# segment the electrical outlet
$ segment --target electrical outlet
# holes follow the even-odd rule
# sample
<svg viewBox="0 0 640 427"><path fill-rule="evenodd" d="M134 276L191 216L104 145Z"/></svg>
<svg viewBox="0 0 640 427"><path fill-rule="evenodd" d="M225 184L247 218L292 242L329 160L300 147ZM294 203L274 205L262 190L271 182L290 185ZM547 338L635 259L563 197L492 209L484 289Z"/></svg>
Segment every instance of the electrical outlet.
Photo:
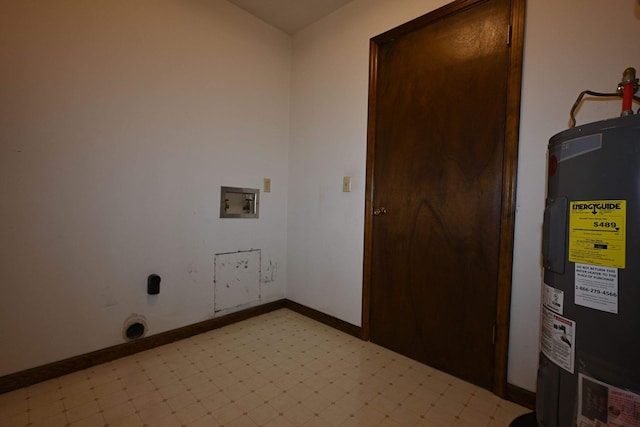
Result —
<svg viewBox="0 0 640 427"><path fill-rule="evenodd" d="M264 192L267 193L271 192L271 179L269 178L264 178L263 187Z"/></svg>
<svg viewBox="0 0 640 427"><path fill-rule="evenodd" d="M351 190L351 177L349 176L344 176L343 179L343 187L342 191L345 192L350 192Z"/></svg>

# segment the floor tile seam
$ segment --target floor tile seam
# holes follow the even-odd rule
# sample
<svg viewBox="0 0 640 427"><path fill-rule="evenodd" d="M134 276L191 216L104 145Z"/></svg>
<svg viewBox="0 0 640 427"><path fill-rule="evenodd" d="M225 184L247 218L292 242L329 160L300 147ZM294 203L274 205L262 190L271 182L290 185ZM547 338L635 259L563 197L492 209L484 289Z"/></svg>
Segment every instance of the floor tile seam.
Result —
<svg viewBox="0 0 640 427"><path fill-rule="evenodd" d="M442 403L447 402L451 402L451 400L446 398L446 396L442 394L440 394L434 402L430 403L429 409L430 413L437 409L433 409L438 408L438 404L442 402ZM465 407L463 405L462 408L454 414L448 411L442 411L448 414L454 416L459 416L463 411Z"/></svg>
<svg viewBox="0 0 640 427"><path fill-rule="evenodd" d="M102 420L104 426L105 424L106 426L106 420L105 420L103 415L102 414L103 411L100 410L96 412L89 413L79 418L75 419L69 417L68 412L66 413L65 414L67 421L67 426L73 427L74 424L77 424L90 418L94 416L99 415Z"/></svg>
<svg viewBox="0 0 640 427"><path fill-rule="evenodd" d="M496 401L495 405L492 405L492 409L488 415L493 416L495 416L498 411L500 408L500 403ZM470 408L483 413L487 413L487 412L475 406L473 406L469 405ZM470 404L473 397L469 400L468 404Z"/></svg>
<svg viewBox="0 0 640 427"><path fill-rule="evenodd" d="M54 417L60 415L64 415L68 423L68 419L66 414L68 410L64 409L62 411L56 412L52 414L48 414L42 417L38 417L34 416L32 411L26 411L27 415L27 419L29 423L33 423L41 421L44 419Z"/></svg>
<svg viewBox="0 0 640 427"><path fill-rule="evenodd" d="M28 409L27 407L23 408L15 407L15 406L10 410L6 410L0 411L0 420L12 418L15 416L27 416Z"/></svg>
<svg viewBox="0 0 640 427"><path fill-rule="evenodd" d="M58 382L57 383L57 378L47 381L44 383L48 383L51 381L56 380L55 384L53 385L42 386L43 383L41 383L26 387L27 394L26 399L36 399L41 396L46 395L53 393L59 392L59 388L60 386Z"/></svg>
<svg viewBox="0 0 640 427"><path fill-rule="evenodd" d="M78 405L75 405L71 406L71 404L67 405L65 401L70 400L72 399L67 399L63 398L63 404L66 410L68 411L80 406L87 404L89 402L95 402L100 406L99 401L100 403L100 397L98 397L91 389L91 395L87 403L83 403ZM105 408L100 408L103 409Z"/></svg>
<svg viewBox="0 0 640 427"><path fill-rule="evenodd" d="M411 408L403 405L398 407L394 409L391 414L391 415L393 419L394 414L397 413L404 411L405 412L410 412L417 420L425 418L427 413L432 409L430 406L425 406L425 410L423 411L418 412Z"/></svg>

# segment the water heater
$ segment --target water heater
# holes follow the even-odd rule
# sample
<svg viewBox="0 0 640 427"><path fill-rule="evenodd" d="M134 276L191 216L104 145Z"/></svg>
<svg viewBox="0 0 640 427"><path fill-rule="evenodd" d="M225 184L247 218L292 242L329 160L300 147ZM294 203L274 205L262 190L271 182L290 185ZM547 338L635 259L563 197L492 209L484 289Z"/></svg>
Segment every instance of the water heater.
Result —
<svg viewBox="0 0 640 427"><path fill-rule="evenodd" d="M543 254L544 280L542 292L540 353L536 397L536 416L539 426L560 427L640 426L640 114L633 114L631 103L640 100L634 95L638 88L635 70L627 69L616 94L600 94L588 91L582 93L571 112L571 128L551 137L548 148L548 185L543 230ZM623 113L621 117L575 126L574 112L585 94L623 97Z"/></svg>

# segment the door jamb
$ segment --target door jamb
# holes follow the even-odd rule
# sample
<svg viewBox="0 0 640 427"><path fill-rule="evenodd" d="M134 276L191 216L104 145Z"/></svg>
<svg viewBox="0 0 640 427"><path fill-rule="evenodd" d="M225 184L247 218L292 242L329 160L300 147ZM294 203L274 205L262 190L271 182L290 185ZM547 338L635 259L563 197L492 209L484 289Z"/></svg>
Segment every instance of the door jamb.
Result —
<svg viewBox="0 0 640 427"><path fill-rule="evenodd" d="M511 26L506 108L504 156L503 160L501 217L498 278L497 289L493 392L500 397L507 397L507 379L510 311L516 201L516 188L523 54L526 0L511 0ZM370 314L372 273L374 176L376 111L376 93L378 62L378 46L387 41L449 15L466 9L486 0L458 0L375 37L370 40L369 85L365 201L362 312L362 339L370 340Z"/></svg>

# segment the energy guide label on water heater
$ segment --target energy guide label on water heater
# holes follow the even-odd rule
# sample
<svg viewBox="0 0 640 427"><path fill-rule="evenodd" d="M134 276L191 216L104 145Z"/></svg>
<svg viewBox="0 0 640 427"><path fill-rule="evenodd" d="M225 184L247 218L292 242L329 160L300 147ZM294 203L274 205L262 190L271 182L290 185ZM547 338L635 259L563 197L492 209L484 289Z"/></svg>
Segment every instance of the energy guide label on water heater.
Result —
<svg viewBox="0 0 640 427"><path fill-rule="evenodd" d="M571 201L570 206L569 231L569 261L577 263L616 268L625 268L626 246L626 200L592 200L588 201Z"/></svg>

